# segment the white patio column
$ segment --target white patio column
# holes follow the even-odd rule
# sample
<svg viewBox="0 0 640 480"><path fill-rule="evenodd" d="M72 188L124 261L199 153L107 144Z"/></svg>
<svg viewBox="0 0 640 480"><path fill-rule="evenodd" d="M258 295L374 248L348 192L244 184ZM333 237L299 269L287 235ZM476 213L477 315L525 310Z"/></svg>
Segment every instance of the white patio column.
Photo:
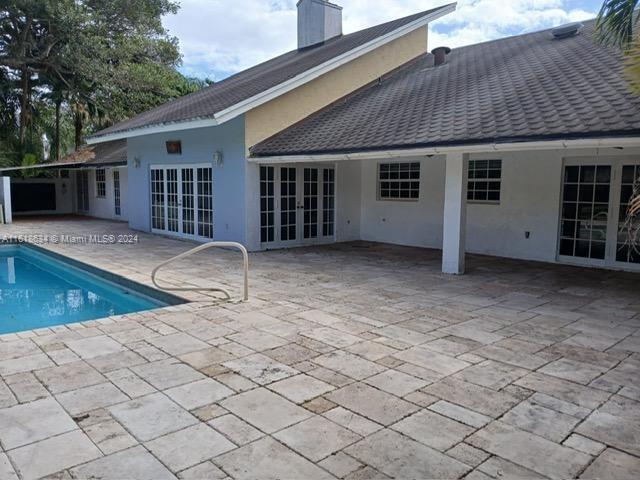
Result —
<svg viewBox="0 0 640 480"><path fill-rule="evenodd" d="M465 243L467 192L467 155L462 153L448 153L446 157L445 190L443 233L442 268L443 273L454 274L463 274L465 267Z"/></svg>
<svg viewBox="0 0 640 480"><path fill-rule="evenodd" d="M4 217L4 221L8 224L12 223L12 213L11 196L11 192L10 177L4 177L0 176L0 205L3 205Z"/></svg>

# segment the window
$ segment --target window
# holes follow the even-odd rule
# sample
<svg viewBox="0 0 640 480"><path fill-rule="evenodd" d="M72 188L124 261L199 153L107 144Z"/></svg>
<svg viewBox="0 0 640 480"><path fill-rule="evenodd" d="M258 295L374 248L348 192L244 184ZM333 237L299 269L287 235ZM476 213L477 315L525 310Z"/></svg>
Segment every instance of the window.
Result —
<svg viewBox="0 0 640 480"><path fill-rule="evenodd" d="M106 178L105 169L96 169L96 197L106 197Z"/></svg>
<svg viewBox="0 0 640 480"><path fill-rule="evenodd" d="M501 160L470 160L468 172L468 187L467 200L473 201L499 203L500 199L501 179Z"/></svg>
<svg viewBox="0 0 640 480"><path fill-rule="evenodd" d="M114 200L115 213L116 217L121 215L121 204L120 183L120 179L119 170L114 170L113 173Z"/></svg>
<svg viewBox="0 0 640 480"><path fill-rule="evenodd" d="M414 162L412 163L389 163L379 164L378 179L378 197L382 200L418 200L419 196L420 162Z"/></svg>

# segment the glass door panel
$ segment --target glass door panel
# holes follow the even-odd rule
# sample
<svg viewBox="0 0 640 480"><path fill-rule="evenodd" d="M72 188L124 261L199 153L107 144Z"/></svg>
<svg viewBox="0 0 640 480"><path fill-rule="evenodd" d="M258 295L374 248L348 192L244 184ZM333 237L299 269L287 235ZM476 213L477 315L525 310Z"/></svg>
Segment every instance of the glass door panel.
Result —
<svg viewBox="0 0 640 480"><path fill-rule="evenodd" d="M164 169L151 169L151 219L152 229L161 230L165 230L165 210L164 177Z"/></svg>
<svg viewBox="0 0 640 480"><path fill-rule="evenodd" d="M280 167L280 241L289 241L296 240L297 236L297 195L296 172L296 168Z"/></svg>
<svg viewBox="0 0 640 480"><path fill-rule="evenodd" d="M182 206L182 233L189 235L193 235L195 232L195 203L194 182L193 169L186 168L181 170Z"/></svg>
<svg viewBox="0 0 640 480"><path fill-rule="evenodd" d="M616 248L616 261L621 262L640 264L640 232L631 225L627 224L627 218L630 210L634 212L636 217L640 217L640 204L633 200L640 194L640 165L623 165L621 178L620 201Z"/></svg>
<svg viewBox="0 0 640 480"><path fill-rule="evenodd" d="M611 184L611 165L580 165L578 166L566 166L564 174L559 251L560 255L587 259L604 260L606 255L607 226L609 217L609 200Z"/></svg>
<svg viewBox="0 0 640 480"><path fill-rule="evenodd" d="M319 205L318 198L318 178L319 168L303 168L303 187L304 191L303 200L303 239L313 239L318 237L318 209Z"/></svg>
<svg viewBox="0 0 640 480"><path fill-rule="evenodd" d="M331 168L325 168L323 171L323 189L322 193L323 197L322 202L322 217L323 221L322 226L322 234L324 237L333 236L335 228L335 169Z"/></svg>
<svg viewBox="0 0 640 480"><path fill-rule="evenodd" d="M178 170L174 168L166 169L166 197L167 219L167 230L170 232L179 232L179 204L178 181Z"/></svg>
<svg viewBox="0 0 640 480"><path fill-rule="evenodd" d="M213 238L213 208L212 185L212 168L197 168L197 180L198 208L197 212L198 236L206 238Z"/></svg>
<svg viewBox="0 0 640 480"><path fill-rule="evenodd" d="M275 216L274 167L266 166L260 166L260 241L263 243L275 241Z"/></svg>

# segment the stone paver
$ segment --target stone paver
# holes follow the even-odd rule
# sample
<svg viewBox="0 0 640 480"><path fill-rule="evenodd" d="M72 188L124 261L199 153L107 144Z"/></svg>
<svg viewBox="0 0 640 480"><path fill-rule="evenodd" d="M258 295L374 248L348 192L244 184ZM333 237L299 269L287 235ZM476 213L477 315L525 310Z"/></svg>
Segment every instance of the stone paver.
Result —
<svg viewBox="0 0 640 480"><path fill-rule="evenodd" d="M362 438L362 437L320 416L315 416L274 434L274 437L282 442L290 448L296 451L312 461L316 462L338 451Z"/></svg>
<svg viewBox="0 0 640 480"><path fill-rule="evenodd" d="M0 478L51 476L59 478L286 478L431 478L638 478L640 433L640 283L634 274L467 255L468 273L462 277L441 275L439 251L359 242L251 254L251 300L245 303L221 302L205 292L185 294L186 304L92 321L0 336ZM50 250L150 285L150 271L162 261L187 249L184 242L137 232L141 243L134 245L42 245ZM232 251L210 251L167 268L166 276L181 284L210 285L212 276L239 294L238 258ZM130 233L124 223L72 218L55 220L20 219L2 229L10 234Z"/></svg>
<svg viewBox="0 0 640 480"><path fill-rule="evenodd" d="M117 480L125 478L134 478L140 480L170 480L175 478L171 472L149 452L141 446L137 446L111 455L100 458L81 466L69 470L74 478L89 478L111 480Z"/></svg>
<svg viewBox="0 0 640 480"><path fill-rule="evenodd" d="M279 480L285 478L310 478L322 480L334 478L333 476L269 437L259 440L216 458L213 462L221 467L233 477L239 480L253 480L257 478L268 480Z"/></svg>
<svg viewBox="0 0 640 480"><path fill-rule="evenodd" d="M235 360L230 361L223 363L224 366L239 373L260 385L265 385L290 376L295 375L298 371L286 365L280 363L262 354L254 354Z"/></svg>
<svg viewBox="0 0 640 480"><path fill-rule="evenodd" d="M270 385L268 388L296 403L302 403L310 400L318 396L334 390L335 387L305 374L301 374L281 380Z"/></svg>
<svg viewBox="0 0 640 480"><path fill-rule="evenodd" d="M426 410L422 410L394 424L390 427L423 444L441 451L444 451L459 443L467 436L474 432L475 429L436 413Z"/></svg>
<svg viewBox="0 0 640 480"><path fill-rule="evenodd" d="M52 397L8 408L0 409L0 440L5 450L8 450L76 429L77 425L58 403Z"/></svg>
<svg viewBox="0 0 640 480"><path fill-rule="evenodd" d="M267 433L271 433L310 417L312 414L306 410L271 392L263 388L259 388L230 397L219 403L225 408L254 426Z"/></svg>
<svg viewBox="0 0 640 480"><path fill-rule="evenodd" d="M515 428L500 422L496 421L474 434L466 440L470 444L546 476L554 478L572 478L579 472L591 461L591 457L538 436Z"/></svg>
<svg viewBox="0 0 640 480"><path fill-rule="evenodd" d="M102 455L100 451L85 434L79 431L73 431L9 451L8 455L23 479L28 480L39 478L92 460Z"/></svg>
<svg viewBox="0 0 640 480"><path fill-rule="evenodd" d="M197 423L197 419L161 393L156 393L108 408L109 410L118 421L137 438L143 442Z"/></svg>
<svg viewBox="0 0 640 480"><path fill-rule="evenodd" d="M233 394L232 390L212 379L207 378L166 390L165 394L169 396L173 400L187 410L191 410L216 402Z"/></svg>
<svg viewBox="0 0 640 480"><path fill-rule="evenodd" d="M390 430L386 429L375 433L345 450L346 453L365 463L374 467L392 478L422 479L431 478L458 478L471 469L470 467L430 448Z"/></svg>
<svg viewBox="0 0 640 480"><path fill-rule="evenodd" d="M388 425L395 422L419 409L416 405L412 404L392 395L361 383L357 383L342 388L326 395L329 400L369 419L384 425Z"/></svg>
<svg viewBox="0 0 640 480"><path fill-rule="evenodd" d="M154 455L174 472L180 471L234 449L236 446L222 435L207 425L200 424L166 435L146 443L145 445Z"/></svg>

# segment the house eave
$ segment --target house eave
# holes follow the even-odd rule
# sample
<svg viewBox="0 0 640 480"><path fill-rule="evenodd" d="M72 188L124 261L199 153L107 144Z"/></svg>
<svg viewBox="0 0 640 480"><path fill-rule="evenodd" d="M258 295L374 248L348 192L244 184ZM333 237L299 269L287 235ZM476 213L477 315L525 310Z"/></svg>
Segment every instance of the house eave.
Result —
<svg viewBox="0 0 640 480"><path fill-rule="evenodd" d="M495 142L412 148L386 149L342 153L264 156L251 157L247 160L252 163L264 164L328 162L369 159L390 159L416 156L439 155L450 153L466 153L509 152L527 150L562 150L586 148L623 148L640 147L640 136L605 137L574 139L563 139L539 141L504 142Z"/></svg>

